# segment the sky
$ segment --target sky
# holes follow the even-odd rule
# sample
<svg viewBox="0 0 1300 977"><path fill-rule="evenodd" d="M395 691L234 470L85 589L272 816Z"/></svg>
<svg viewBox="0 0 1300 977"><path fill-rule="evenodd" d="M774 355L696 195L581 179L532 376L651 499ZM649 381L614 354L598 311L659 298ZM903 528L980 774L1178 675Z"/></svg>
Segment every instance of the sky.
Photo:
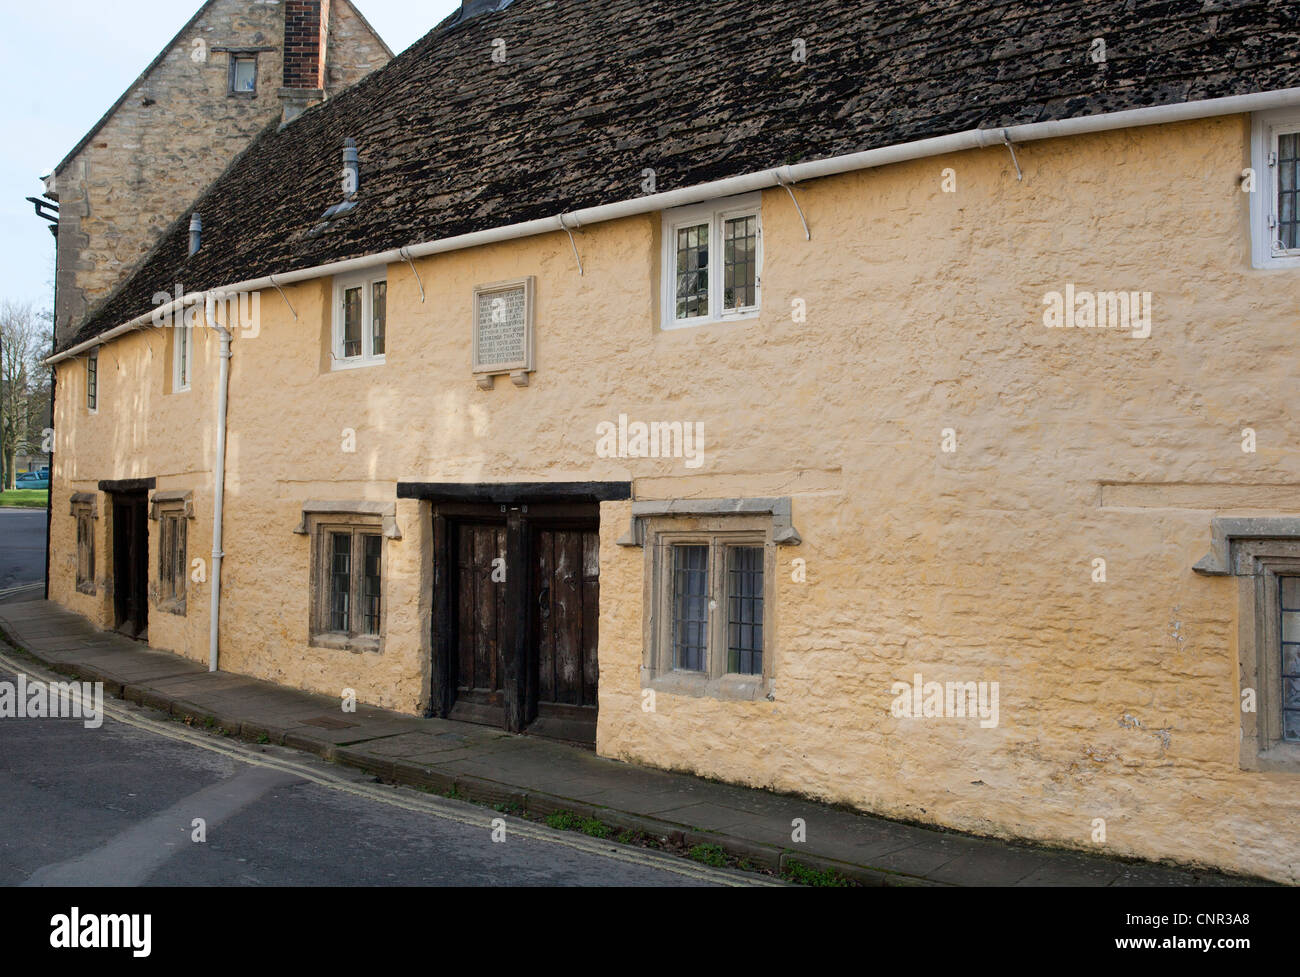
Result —
<svg viewBox="0 0 1300 977"><path fill-rule="evenodd" d="M44 192L40 178L65 156L201 6L201 0L63 0L54 19L46 5L0 0L0 81L7 96L0 100L0 273L0 300L30 302L42 311L53 308L54 238L26 198ZM459 0L352 0L395 53L402 51L460 6Z"/></svg>

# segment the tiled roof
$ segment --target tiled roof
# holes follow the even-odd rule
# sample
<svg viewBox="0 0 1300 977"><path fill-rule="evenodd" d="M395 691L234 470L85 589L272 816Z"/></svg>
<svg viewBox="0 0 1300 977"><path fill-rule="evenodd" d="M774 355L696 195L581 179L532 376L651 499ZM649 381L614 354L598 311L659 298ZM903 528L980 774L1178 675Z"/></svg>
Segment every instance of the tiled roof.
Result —
<svg viewBox="0 0 1300 977"><path fill-rule="evenodd" d="M192 291L637 197L646 167L655 169L659 192L796 162L828 157L975 128L1012 125L1300 86L1300 4L1293 0L516 0L504 9L460 22L451 17L384 68L278 131L272 126L241 154L196 204L204 223L203 248L187 262L188 214L179 219L133 277L96 309L68 347L151 310L150 296L180 283ZM361 147L360 205L319 234L309 234L327 208L340 201L341 147L349 136ZM1099 36L1107 44L1104 69L1089 57L1090 45ZM492 61L494 39L505 41L505 63ZM806 63L791 57L798 37L806 42Z"/></svg>

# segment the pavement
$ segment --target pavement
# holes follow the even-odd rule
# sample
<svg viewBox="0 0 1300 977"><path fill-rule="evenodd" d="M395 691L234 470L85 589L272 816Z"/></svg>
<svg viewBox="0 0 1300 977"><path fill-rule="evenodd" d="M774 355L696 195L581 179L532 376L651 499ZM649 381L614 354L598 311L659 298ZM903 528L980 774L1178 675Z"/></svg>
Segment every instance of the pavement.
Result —
<svg viewBox="0 0 1300 977"><path fill-rule="evenodd" d="M566 812L663 841L670 850L714 845L757 868L788 875L797 866L859 884L877 886L1209 886L1262 884L1258 881L1205 870L1129 860L966 835L887 820L801 799L602 758L577 747L449 720L417 718L364 705L343 714L338 699L298 691L231 673L210 673L202 665L95 628L83 618L46 601L0 605L0 630L11 645L58 673L104 684L105 693L165 712L188 723L255 743L281 745L365 772L381 780L537 816ZM806 841L792 842L790 825L798 817L806 822Z"/></svg>

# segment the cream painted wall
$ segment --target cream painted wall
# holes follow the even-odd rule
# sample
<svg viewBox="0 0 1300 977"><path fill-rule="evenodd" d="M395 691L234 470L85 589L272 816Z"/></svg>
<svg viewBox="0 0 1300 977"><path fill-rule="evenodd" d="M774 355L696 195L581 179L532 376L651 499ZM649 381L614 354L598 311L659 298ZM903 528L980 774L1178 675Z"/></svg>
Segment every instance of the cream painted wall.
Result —
<svg viewBox="0 0 1300 977"><path fill-rule="evenodd" d="M388 363L364 370L322 371L321 330L331 300L327 283L286 288L296 321L276 292L263 294L261 335L236 341L232 371L222 667L331 695L352 686L363 700L415 713L427 702L430 544L422 505L399 502L400 541L387 542L385 649L373 656L307 646L307 539L293 534L306 499L394 499L396 482L633 480L637 498L791 495L802 546L777 550L774 702L724 702L659 693L654 714L641 709L643 551L614 545L627 527L628 503L602 506L600 753L835 801L886 815L1124 855L1177 859L1300 882L1300 800L1295 775L1243 772L1238 765L1235 582L1194 576L1214 512L1286 511L1300 478L1300 435L1288 425L1297 288L1294 274L1250 270L1246 198L1236 182L1247 161L1248 119L1230 118L1018 146L1024 182L998 148L815 181L797 190L813 231L810 243L784 190L764 193L763 315L755 322L665 331L656 328L658 217L587 227L576 235L586 275L579 277L566 235L551 235L418 261L425 302L408 265L389 267ZM60 367L55 482L54 598L102 622L98 601L74 593L75 552L66 496L100 479L156 474L160 487L196 487L191 555L209 550L215 338L201 341L193 394L164 395L161 364L139 334L101 352L101 413L88 418L77 399L82 365ZM469 369L473 285L536 275L537 369L528 388L477 389ZM1151 338L1043 326L1043 294L1065 288L1151 291L1154 316ZM704 423L706 463L692 472L679 461L598 459L595 427L618 418ZM928 680L999 682L1001 723L891 717L892 683ZM189 619L159 639L196 659L206 654L206 603L191 590ZM1241 452L1242 427L1258 430L1258 453ZM1107 583L1090 580L1095 557L1108 561ZM1107 844L1092 842L1093 819L1106 819ZM807 560L807 582L791 581L793 559ZM956 430L957 451L940 451L943 429ZM940 191L946 167L956 171L957 193ZM795 299L806 302L807 322L791 320ZM356 453L342 451L345 428L356 432Z"/></svg>

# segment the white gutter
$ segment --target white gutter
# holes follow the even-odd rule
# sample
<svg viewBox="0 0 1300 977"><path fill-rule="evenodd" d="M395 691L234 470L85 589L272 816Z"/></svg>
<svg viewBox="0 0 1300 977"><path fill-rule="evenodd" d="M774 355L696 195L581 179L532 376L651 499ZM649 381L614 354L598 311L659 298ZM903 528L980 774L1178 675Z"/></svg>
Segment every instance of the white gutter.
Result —
<svg viewBox="0 0 1300 977"><path fill-rule="evenodd" d="M994 129L977 129L830 158L791 165L531 221L461 235L360 257L231 284L212 291L228 293L246 293L403 261L634 216L801 181L966 150L1144 126L1261 111L1300 104L1300 87L1274 91L1211 99ZM165 305L44 360L46 366L71 358L131 331L151 325L154 316L166 316L198 298L197 294Z"/></svg>
<svg viewBox="0 0 1300 977"><path fill-rule="evenodd" d="M218 331L220 340L218 393L219 399L217 422L216 453L214 467L213 537L212 546L209 672L218 672L219 656L219 623L223 550L223 515L229 372L231 357L231 334L228 329L217 324L215 320L215 293L209 292L204 295L206 326Z"/></svg>

